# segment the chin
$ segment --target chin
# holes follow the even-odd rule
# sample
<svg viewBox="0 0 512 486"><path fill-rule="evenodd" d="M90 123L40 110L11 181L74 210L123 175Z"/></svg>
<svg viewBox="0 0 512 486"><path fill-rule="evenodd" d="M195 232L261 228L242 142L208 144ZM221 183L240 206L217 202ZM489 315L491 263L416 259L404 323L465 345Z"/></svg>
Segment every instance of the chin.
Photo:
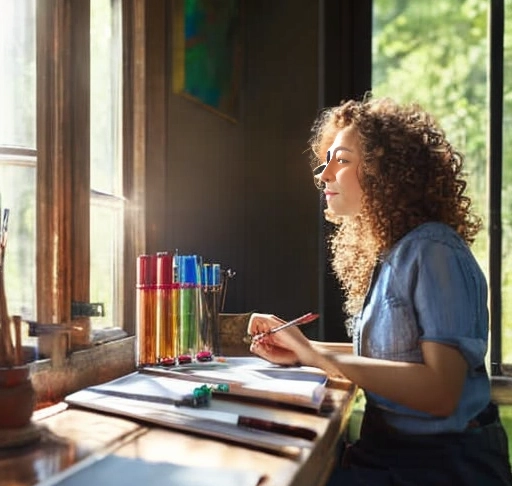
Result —
<svg viewBox="0 0 512 486"><path fill-rule="evenodd" d="M337 224L341 223L341 220L342 216L337 212L336 212L329 208L327 208L324 212L324 216L327 221L333 223Z"/></svg>

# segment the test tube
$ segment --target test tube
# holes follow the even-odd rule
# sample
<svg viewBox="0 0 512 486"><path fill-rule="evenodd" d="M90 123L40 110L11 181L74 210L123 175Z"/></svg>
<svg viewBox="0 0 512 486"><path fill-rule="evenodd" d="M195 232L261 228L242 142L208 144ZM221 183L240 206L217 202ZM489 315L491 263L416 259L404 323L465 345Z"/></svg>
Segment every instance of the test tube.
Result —
<svg viewBox="0 0 512 486"><path fill-rule="evenodd" d="M177 358L177 312L178 310L176 301L177 293L177 284L173 282L173 257L172 253L166 252L161 252L157 254L157 356L157 361L165 360L167 363Z"/></svg>
<svg viewBox="0 0 512 486"><path fill-rule="evenodd" d="M215 356L220 356L221 352L220 345L219 315L221 286L220 281L220 264L216 263L210 264L203 264L203 293L205 297L207 319L205 319L204 334L205 345Z"/></svg>
<svg viewBox="0 0 512 486"><path fill-rule="evenodd" d="M157 346L156 293L156 255L140 255L137 259L136 307L136 363L138 367L156 364L157 358L157 354L156 350Z"/></svg>
<svg viewBox="0 0 512 486"><path fill-rule="evenodd" d="M178 350L180 355L188 355L192 358L202 346L200 332L200 324L203 318L203 308L201 296L201 282L199 264L199 259L197 255L183 255L179 257L178 271L179 275L179 329Z"/></svg>

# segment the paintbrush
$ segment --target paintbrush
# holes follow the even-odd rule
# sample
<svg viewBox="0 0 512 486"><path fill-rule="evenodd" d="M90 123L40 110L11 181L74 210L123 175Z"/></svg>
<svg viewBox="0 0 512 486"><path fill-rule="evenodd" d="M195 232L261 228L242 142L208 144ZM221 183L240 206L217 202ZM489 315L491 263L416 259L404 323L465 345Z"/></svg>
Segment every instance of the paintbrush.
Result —
<svg viewBox="0 0 512 486"><path fill-rule="evenodd" d="M3 211L2 221L0 227L0 365L5 366L11 366L15 364L14 347L12 341L10 326L11 321L8 312L5 292L4 273L4 261L7 241L7 237L9 214L9 209L5 208Z"/></svg>
<svg viewBox="0 0 512 486"><path fill-rule="evenodd" d="M319 317L319 314L309 312L297 318L270 329L264 332L256 334L257 335L247 336L244 340L245 343L251 343L271 334L275 333L293 326L296 326L309 323L315 320Z"/></svg>
<svg viewBox="0 0 512 486"><path fill-rule="evenodd" d="M8 224L10 209L5 208L3 212L3 216L0 231L0 266L3 266L4 260L7 241L8 228Z"/></svg>

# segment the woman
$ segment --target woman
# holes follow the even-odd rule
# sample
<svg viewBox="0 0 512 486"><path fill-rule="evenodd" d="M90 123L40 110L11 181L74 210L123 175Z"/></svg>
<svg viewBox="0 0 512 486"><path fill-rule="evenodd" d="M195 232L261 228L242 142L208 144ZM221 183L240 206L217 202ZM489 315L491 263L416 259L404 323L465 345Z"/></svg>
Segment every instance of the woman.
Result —
<svg viewBox="0 0 512 486"><path fill-rule="evenodd" d="M506 435L490 397L490 383L484 364L488 335L487 289L485 278L469 248L481 226L479 218L474 215L463 175L463 156L453 148L433 118L418 106L402 106L388 99L359 101L350 101L324 111L314 125L311 147L317 161L326 162L315 169L316 178L323 188L327 205L326 218L339 226L331 242L333 268L346 294L346 309L353 338L353 354L342 343L336 345L310 341L295 327L253 341L250 351L272 362L285 365L298 363L323 368L328 374L345 376L365 390L366 404L360 439L345 450L342 468L334 471L330 484L405 485L512 485ZM248 332L254 335L280 324L282 320L272 315L255 313L250 319Z"/></svg>

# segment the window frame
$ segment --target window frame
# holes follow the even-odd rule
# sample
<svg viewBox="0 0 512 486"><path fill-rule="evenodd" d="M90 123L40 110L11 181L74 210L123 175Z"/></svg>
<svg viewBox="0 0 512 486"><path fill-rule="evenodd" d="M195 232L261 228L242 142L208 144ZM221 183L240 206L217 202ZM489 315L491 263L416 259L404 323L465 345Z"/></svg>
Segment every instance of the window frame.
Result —
<svg viewBox="0 0 512 486"><path fill-rule="evenodd" d="M512 363L503 363L502 354L503 329L502 324L502 207L503 135L503 91L505 20L505 0L489 0L489 92L488 158L489 200L488 204L489 226L488 234L489 250L489 271L490 351L491 366L489 371L492 376L512 375ZM372 19L374 0L361 0L355 3L340 4L337 0L320 0L319 5L320 36L319 95L319 109L329 105L336 105L341 99L359 98L372 87L371 79L372 61L371 45L373 33ZM325 267L325 249L321 247L319 260L321 272L320 279L321 299L320 304L327 312L324 321L336 320L340 313L337 293ZM332 332L322 320L321 330L322 338L336 340ZM320 227L320 242L324 241L328 229ZM354 45L358 45L357 54L354 58Z"/></svg>
<svg viewBox="0 0 512 486"><path fill-rule="evenodd" d="M90 294L90 105L90 0L38 0L36 8L37 150L36 214L37 256L37 319L39 323L64 325L69 327L69 350L79 349L90 345L90 321L88 317L72 316L72 302L89 302ZM122 159L124 210L123 274L121 281L135 283L135 257L144 251L145 241L144 231L145 115L145 0L121 0L123 57L122 86ZM132 335L135 331L135 306L132 288L128 285L121 285L123 307L120 322L113 323ZM44 349L44 337L39 343Z"/></svg>
<svg viewBox="0 0 512 486"><path fill-rule="evenodd" d="M37 106L36 127L38 160L36 184L37 286L37 322L57 324L71 323L71 301L89 302L89 215L90 169L89 165L90 143L89 130L90 110L89 106L90 94L89 84L90 70L89 64L90 56L89 40L90 20L89 13L90 1L56 0L37 1L36 12L36 92ZM74 346L75 337L88 341L87 323L85 319L71 341Z"/></svg>
<svg viewBox="0 0 512 486"><path fill-rule="evenodd" d="M491 0L489 7L489 89L488 163L489 199L488 205L489 227L489 293L490 331L490 374L498 376L504 374L507 364L502 362L502 264L503 260L502 243L502 184L503 162L503 116L504 100L503 96L504 86L503 70L504 62L504 51L505 19L504 0Z"/></svg>

